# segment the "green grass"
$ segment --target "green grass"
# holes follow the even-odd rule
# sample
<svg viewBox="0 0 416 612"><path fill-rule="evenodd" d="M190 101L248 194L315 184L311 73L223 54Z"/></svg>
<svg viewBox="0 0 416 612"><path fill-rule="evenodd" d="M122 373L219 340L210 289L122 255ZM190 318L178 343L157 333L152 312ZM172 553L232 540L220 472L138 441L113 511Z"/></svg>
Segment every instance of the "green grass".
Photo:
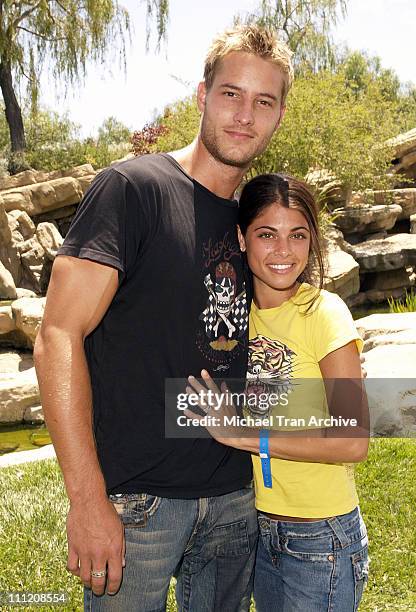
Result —
<svg viewBox="0 0 416 612"><path fill-rule="evenodd" d="M64 607L27 607L26 610L82 610L82 590L79 582L66 571L66 546L65 523L67 503L60 473L55 461L50 460L0 469L0 591L67 591L70 602ZM412 612L416 611L416 442L409 440L380 440L372 440L368 461L357 469L357 480L363 513L369 530L371 565L370 578L360 612ZM176 610L172 588L169 594L168 612ZM9 607L0 610L9 611Z"/></svg>
<svg viewBox="0 0 416 612"><path fill-rule="evenodd" d="M416 312L416 295L412 289L409 293L406 289L405 295L403 298L397 299L392 298L388 300L389 308L391 313L397 313Z"/></svg>

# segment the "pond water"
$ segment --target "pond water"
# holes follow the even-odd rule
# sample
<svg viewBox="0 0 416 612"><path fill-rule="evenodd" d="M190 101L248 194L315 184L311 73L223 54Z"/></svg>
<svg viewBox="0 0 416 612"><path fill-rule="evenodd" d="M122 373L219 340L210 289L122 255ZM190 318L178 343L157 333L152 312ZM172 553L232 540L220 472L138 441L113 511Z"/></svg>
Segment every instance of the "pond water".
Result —
<svg viewBox="0 0 416 612"><path fill-rule="evenodd" d="M10 452L16 452L26 450L32 450L51 443L50 437L46 428L44 425L34 425L30 426L26 425L0 426L0 455Z"/></svg>

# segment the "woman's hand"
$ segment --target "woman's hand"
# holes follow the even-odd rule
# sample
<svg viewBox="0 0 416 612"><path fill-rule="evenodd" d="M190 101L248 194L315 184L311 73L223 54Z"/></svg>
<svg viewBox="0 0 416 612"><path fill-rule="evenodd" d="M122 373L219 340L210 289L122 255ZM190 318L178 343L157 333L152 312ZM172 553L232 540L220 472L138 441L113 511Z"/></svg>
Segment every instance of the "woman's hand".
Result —
<svg viewBox="0 0 416 612"><path fill-rule="evenodd" d="M187 394L194 397L197 404L204 414L202 415L196 413L189 409L184 410L186 416L203 423L210 435L219 442L227 446L238 447L238 438L243 434L243 428L238 423L238 414L233 404L231 394L227 387L226 383L222 382L219 388L206 370L201 370L201 376L206 386L202 384L193 376L189 376L188 379L189 386L186 387Z"/></svg>

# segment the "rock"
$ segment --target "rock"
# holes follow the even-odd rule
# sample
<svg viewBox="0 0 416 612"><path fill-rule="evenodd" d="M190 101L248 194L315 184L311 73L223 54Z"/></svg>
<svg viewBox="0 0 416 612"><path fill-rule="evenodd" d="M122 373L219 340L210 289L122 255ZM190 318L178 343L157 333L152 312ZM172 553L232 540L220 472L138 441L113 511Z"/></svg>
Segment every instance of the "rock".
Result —
<svg viewBox="0 0 416 612"><path fill-rule="evenodd" d="M366 341L374 337L379 336L394 335L404 331L408 332L416 329L416 312L414 313L401 313L379 314L373 314L356 321L356 325L357 329L364 341L364 352L366 349Z"/></svg>
<svg viewBox="0 0 416 612"><path fill-rule="evenodd" d="M395 204L391 205L382 205L352 206L344 208L338 208L334 210L334 224L345 234L356 234L376 232L382 230L390 230L395 224L397 219L402 211L400 206Z"/></svg>
<svg viewBox="0 0 416 612"><path fill-rule="evenodd" d="M362 306L367 303L366 294L363 292L359 292L356 294L351 296L345 300L347 305L350 309L358 308Z"/></svg>
<svg viewBox="0 0 416 612"><path fill-rule="evenodd" d="M9 333L15 329L15 323L12 312L11 306L0 306L0 334Z"/></svg>
<svg viewBox="0 0 416 612"><path fill-rule="evenodd" d="M392 200L395 205L399 205L402 209L402 211L397 218L397 220L408 219L412 214L416 213L416 188L403 188L403 189L379 191L374 191L373 194L374 200L376 204L385 205L389 203Z"/></svg>
<svg viewBox="0 0 416 612"><path fill-rule="evenodd" d="M367 372L366 387L369 405L372 432L377 435L389 436L416 433L416 380L415 376L416 350L416 344L392 344L377 345L365 354L365 365Z"/></svg>
<svg viewBox="0 0 416 612"><path fill-rule="evenodd" d="M11 274L0 261L0 299L15 299L17 296L16 287L13 278Z"/></svg>
<svg viewBox="0 0 416 612"><path fill-rule="evenodd" d="M64 219L68 217L72 217L75 213L78 205L71 205L69 206L63 207L56 210L49 211L33 217L33 220L36 225L42 222L46 222Z"/></svg>
<svg viewBox="0 0 416 612"><path fill-rule="evenodd" d="M36 171L32 170L27 170L12 176L8 176L4 178L0 181L0 190L10 189L32 184L36 183Z"/></svg>
<svg viewBox="0 0 416 612"><path fill-rule="evenodd" d="M361 271L367 271L372 272L394 270L416 265L416 235L406 234L397 234L389 236L383 240L375 240L357 244L352 246L352 252L355 260L359 263Z"/></svg>
<svg viewBox="0 0 416 612"><path fill-rule="evenodd" d="M367 372L366 386L369 403L372 429L376 435L405 435L411 432L416 433L416 379L415 375L416 353L416 313L401 313L399 314L376 314L368 316L356 321L357 329L364 339L365 365Z"/></svg>
<svg viewBox="0 0 416 612"><path fill-rule="evenodd" d="M19 210L13 210L8 213L9 220L9 224L12 232L12 237L14 241L21 242L32 238L36 231L36 227L32 220L26 212Z"/></svg>
<svg viewBox="0 0 416 612"><path fill-rule="evenodd" d="M328 252L328 264L327 277L324 283L325 289L337 293L341 298L345 299L352 295L356 294L360 290L359 266L352 256L339 249Z"/></svg>
<svg viewBox="0 0 416 612"><path fill-rule="evenodd" d="M384 272L370 273L364 275L361 285L361 291L365 292L367 301L371 303L380 303L392 298L398 299L403 297L407 288L411 287L414 283L410 267L408 270L404 269Z"/></svg>
<svg viewBox="0 0 416 612"><path fill-rule="evenodd" d="M79 203L83 195L83 189L78 179L70 177L63 177L46 182L22 187L18 190L7 190L2 192L2 197L4 202L5 210L10 211L16 209L22 210L31 216L45 212L45 211L67 206L72 204Z"/></svg>
<svg viewBox="0 0 416 612"><path fill-rule="evenodd" d="M409 345L416 344L416 329L409 330L403 330L393 334L389 334L373 336L368 339L365 343L365 350L370 351L377 346L394 345Z"/></svg>
<svg viewBox="0 0 416 612"><path fill-rule="evenodd" d="M401 288L407 288L411 286L410 272L404 268L397 270L365 274L361 287L361 289L365 291L372 290L377 290L386 291L390 289Z"/></svg>
<svg viewBox="0 0 416 612"><path fill-rule="evenodd" d="M19 287L17 289L16 287L17 297L17 298L30 297L38 297L36 293L28 289L27 289Z"/></svg>
<svg viewBox="0 0 416 612"><path fill-rule="evenodd" d="M386 231L382 231L384 232L378 232L376 233L363 235L359 241L366 242L372 240L376 240L385 239L388 235Z"/></svg>
<svg viewBox="0 0 416 612"><path fill-rule="evenodd" d="M40 401L39 392L33 360L31 356L27 354L20 354L15 351L8 352L0 351L0 423L18 423L23 421L26 410L29 407L39 405Z"/></svg>
<svg viewBox="0 0 416 612"><path fill-rule="evenodd" d="M17 248L12 241L12 234L9 222L9 217L5 211L2 199L0 195L0 263L1 261L6 269L11 273L15 285L19 285L21 276L21 263Z"/></svg>
<svg viewBox="0 0 416 612"><path fill-rule="evenodd" d="M406 289L401 287L397 288L393 288L388 290L369 290L364 292L365 297L367 302L371 304L380 304L387 301L389 299L402 299L405 295Z"/></svg>
<svg viewBox="0 0 416 612"><path fill-rule="evenodd" d="M94 176L96 173L91 164L85 164L64 170L59 170L50 172L30 170L22 172L13 176L9 176L0 181L0 190L4 190L13 189L33 184L40 183L64 177L80 178L91 175Z"/></svg>
<svg viewBox="0 0 416 612"><path fill-rule="evenodd" d="M23 417L23 421L27 423L34 424L44 423L45 419L44 418L43 410L41 405L36 406L29 406L25 411Z"/></svg>
<svg viewBox="0 0 416 612"><path fill-rule="evenodd" d="M22 279L22 285L27 288L29 288L37 293L41 293L41 286L40 281L43 267L46 256L45 251L39 242L36 235L30 239L18 245L23 270Z"/></svg>
<svg viewBox="0 0 416 612"><path fill-rule="evenodd" d="M57 251L63 243L63 239L58 230L52 223L46 222L42 222L37 226L36 233L39 242L43 248L48 258L53 261L56 255Z"/></svg>
<svg viewBox="0 0 416 612"><path fill-rule="evenodd" d="M46 298L42 297L43 298L21 298L13 302L12 307L13 316L16 323L16 328L24 333L33 346L35 339L40 327L45 306Z"/></svg>
<svg viewBox="0 0 416 612"><path fill-rule="evenodd" d="M399 159L410 152L416 149L416 127L408 132L400 134L397 136L388 140L386 144L394 149L394 154L396 159Z"/></svg>
<svg viewBox="0 0 416 612"><path fill-rule="evenodd" d="M338 206L344 206L349 203L351 196L351 189L340 182L334 174L324 169L319 169L317 170L310 170L305 177L306 182L317 190L321 199L325 202L325 203L331 211Z"/></svg>
<svg viewBox="0 0 416 612"><path fill-rule="evenodd" d="M416 214L410 216L410 233L412 234L416 234Z"/></svg>

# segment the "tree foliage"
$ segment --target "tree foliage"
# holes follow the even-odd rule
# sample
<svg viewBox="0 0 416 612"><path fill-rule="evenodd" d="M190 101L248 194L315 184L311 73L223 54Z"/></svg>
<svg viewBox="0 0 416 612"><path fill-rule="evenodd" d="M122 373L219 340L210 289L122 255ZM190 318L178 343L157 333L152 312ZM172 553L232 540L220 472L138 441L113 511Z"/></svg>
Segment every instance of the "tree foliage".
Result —
<svg viewBox="0 0 416 612"><path fill-rule="evenodd" d="M23 156L26 145L23 119L16 91L25 85L34 113L38 104L40 76L43 70L47 70L56 83L64 83L66 87L82 82L85 77L88 62L93 61L101 64L108 59L119 61L120 65L125 67L125 45L130 33L129 12L115 0L0 0L0 84L5 105L5 110L10 132L11 150L16 160L17 169L24 167ZM155 22L157 47L165 36L168 19L168 0L146 0L147 10L147 47L149 43L153 22Z"/></svg>
<svg viewBox="0 0 416 612"><path fill-rule="evenodd" d="M281 40L287 43L294 53L294 64L297 70L311 70L315 72L321 69L328 69L336 63L336 49L331 36L332 27L337 23L338 18L346 15L347 0L262 0L256 10L243 19L237 15L236 21L255 22L275 30Z"/></svg>
<svg viewBox="0 0 416 612"><path fill-rule="evenodd" d="M312 169L324 169L335 175L344 185L356 190L388 187L391 179L386 171L391 159L391 151L382 145L387 139L411 128L416 124L416 97L413 92L396 86L398 80L395 74L375 68L369 63L357 81L357 72L352 70L352 60L347 58L336 71L322 70L318 73L307 72L299 75L288 98L288 108L282 124L265 153L253 163L251 174L276 171L284 171L303 178ZM159 121L168 131L157 140L152 150L167 151L183 147L193 139L198 129L199 115L194 98L187 98L169 107ZM353 56L354 63L361 65L358 56Z"/></svg>
<svg viewBox="0 0 416 612"><path fill-rule="evenodd" d="M27 163L33 168L46 171L70 168L85 163L91 163L96 169L108 166L112 161L123 157L131 151L130 137L131 133L128 127L111 117L105 119L98 131L98 139L89 137L82 139L79 134L80 126L70 120L68 114L60 115L56 112L40 108L35 116L27 108L23 113L26 130L27 146L25 155ZM0 105L0 157L6 158L9 144L8 127ZM0 163L1 167L5 165Z"/></svg>

